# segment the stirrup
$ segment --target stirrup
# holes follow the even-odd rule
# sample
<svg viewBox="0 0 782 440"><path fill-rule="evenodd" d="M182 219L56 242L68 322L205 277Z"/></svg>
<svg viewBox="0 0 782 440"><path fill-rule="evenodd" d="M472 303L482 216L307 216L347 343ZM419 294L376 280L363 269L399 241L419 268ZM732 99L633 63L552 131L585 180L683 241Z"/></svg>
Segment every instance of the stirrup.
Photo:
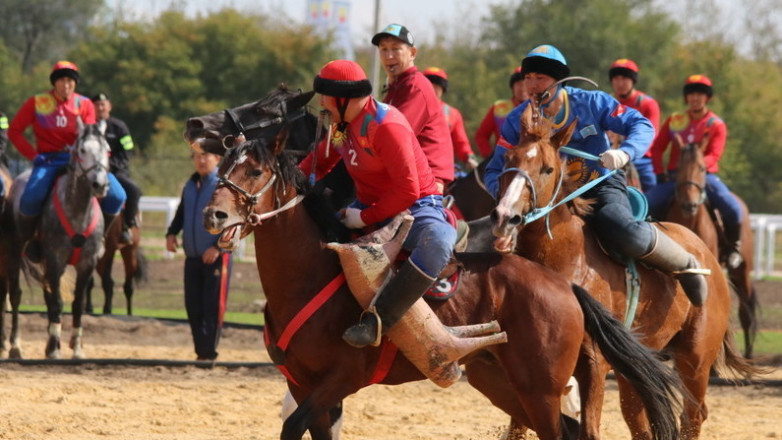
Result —
<svg viewBox="0 0 782 440"><path fill-rule="evenodd" d="M359 348L363 348L369 345L376 347L380 345L382 333L382 322L374 307L371 307L371 310L366 310L361 313L358 323L350 327L344 332L342 337L345 342L354 347ZM364 323L364 317L367 315L371 315L375 320L375 326L376 330L375 339L363 344L357 343L345 336L353 330L357 332L363 332L365 329L367 334L370 326ZM373 318L367 318L371 320Z"/></svg>

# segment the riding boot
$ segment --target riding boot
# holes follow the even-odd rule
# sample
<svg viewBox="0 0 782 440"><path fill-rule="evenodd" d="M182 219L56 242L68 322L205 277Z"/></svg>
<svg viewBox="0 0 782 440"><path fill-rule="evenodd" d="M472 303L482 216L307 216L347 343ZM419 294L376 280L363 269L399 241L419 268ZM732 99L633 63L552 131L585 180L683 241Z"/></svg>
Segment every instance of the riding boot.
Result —
<svg viewBox="0 0 782 440"><path fill-rule="evenodd" d="M370 345L377 346L380 342L380 337L388 329L394 326L410 307L432 286L434 279L426 274L408 259L401 266L398 271L380 290L375 303L375 312L369 311L362 314L359 324L349 327L343 334L343 339L352 346L360 348Z"/></svg>
<svg viewBox="0 0 782 440"><path fill-rule="evenodd" d="M701 267L697 259L669 237L658 229L653 228L656 236L651 251L639 258L641 261L662 271L673 274L679 282L693 305L700 306L705 302L708 292L707 282L703 273L697 272Z"/></svg>
<svg viewBox="0 0 782 440"><path fill-rule="evenodd" d="M740 252L741 240L740 242L742 225L741 222L729 223L725 221L724 226L725 237L727 241L726 252L727 257L726 262L729 269L734 269L740 266L744 262Z"/></svg>
<svg viewBox="0 0 782 440"><path fill-rule="evenodd" d="M17 225L19 238L21 244L27 243L26 247L24 247L24 255L32 262L37 263L41 261L43 252L40 241L35 237L39 219L39 215L25 215L20 213Z"/></svg>
<svg viewBox="0 0 782 440"><path fill-rule="evenodd" d="M123 222L121 234L119 240L120 243L128 245L133 245L133 240L131 232L131 228L135 225L135 220L127 221L127 219L123 219Z"/></svg>

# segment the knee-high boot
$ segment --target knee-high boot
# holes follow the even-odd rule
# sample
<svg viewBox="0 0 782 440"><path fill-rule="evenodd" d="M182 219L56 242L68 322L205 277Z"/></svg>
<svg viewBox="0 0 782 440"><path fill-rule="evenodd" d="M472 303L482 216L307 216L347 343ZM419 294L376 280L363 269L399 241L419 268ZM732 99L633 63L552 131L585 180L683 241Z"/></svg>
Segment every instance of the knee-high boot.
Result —
<svg viewBox="0 0 782 440"><path fill-rule="evenodd" d="M388 329L394 326L405 313L431 286L434 280L408 259L403 263L398 271L381 289L375 303L376 313L368 312L363 314L359 323L348 328L343 334L343 339L349 344L355 347L360 348L370 344L375 346L379 345L381 335Z"/></svg>
<svg viewBox="0 0 782 440"><path fill-rule="evenodd" d="M662 271L674 274L693 305L700 306L705 302L708 292L707 282L704 275L692 270L701 268L700 264L695 257L657 228L653 228L656 234L655 240L651 251L640 258L641 261Z"/></svg>
<svg viewBox="0 0 782 440"><path fill-rule="evenodd" d="M742 222L736 222L732 223L724 222L724 230L727 243L725 250L727 256L726 263L729 268L734 269L740 266L744 262L740 252Z"/></svg>

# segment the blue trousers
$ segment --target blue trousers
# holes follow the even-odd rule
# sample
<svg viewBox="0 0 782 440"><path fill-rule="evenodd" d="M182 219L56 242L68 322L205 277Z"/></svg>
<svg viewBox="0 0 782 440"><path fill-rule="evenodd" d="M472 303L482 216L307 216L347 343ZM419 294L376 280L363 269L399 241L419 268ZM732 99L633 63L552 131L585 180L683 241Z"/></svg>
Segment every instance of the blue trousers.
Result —
<svg viewBox="0 0 782 440"><path fill-rule="evenodd" d="M70 159L70 153L66 152L54 153L39 154L33 162L33 168L26 186L20 200L20 213L27 216L36 216L40 214L47 196L53 186L59 171L67 165ZM108 173L109 189L107 195L99 201L104 214L115 215L120 212L126 199L126 193L113 174Z"/></svg>
<svg viewBox="0 0 782 440"><path fill-rule="evenodd" d="M216 350L219 342L220 332L218 328L218 320L220 293L221 264L223 255L210 265L203 263L201 257L188 257L185 261L184 279L185 301L185 306L192 334L195 352L198 358L209 360L215 359L218 354ZM228 273L227 274L229 281L233 261L229 259ZM229 254L228 258L232 258Z"/></svg>
<svg viewBox="0 0 782 440"><path fill-rule="evenodd" d="M415 219L408 236L403 244L404 249L411 252L409 259L413 263L426 274L433 278L437 277L450 259L456 239L456 229L448 223L446 211L442 204L442 196L434 195L421 198L408 208ZM367 206L356 200L350 205L364 210Z"/></svg>
<svg viewBox="0 0 782 440"><path fill-rule="evenodd" d="M638 173L642 191L645 193L655 186L657 182L656 176L653 169L652 158L643 156L632 162Z"/></svg>
<svg viewBox="0 0 782 440"><path fill-rule="evenodd" d="M627 193L624 173L619 171L585 193L583 197L596 199L592 212L585 220L597 234L600 240L612 250L619 253L624 257L635 258L645 255L651 248L654 235L651 225L644 221L635 220Z"/></svg>
<svg viewBox="0 0 782 440"><path fill-rule="evenodd" d="M706 185L705 190L710 203L719 211L723 221L727 224L736 224L743 221L743 217L742 208L738 200L716 174L708 173L706 176ZM672 174L668 182L659 184L646 194L649 204L651 214L657 219L664 219L672 201L676 187L675 178L675 174Z"/></svg>

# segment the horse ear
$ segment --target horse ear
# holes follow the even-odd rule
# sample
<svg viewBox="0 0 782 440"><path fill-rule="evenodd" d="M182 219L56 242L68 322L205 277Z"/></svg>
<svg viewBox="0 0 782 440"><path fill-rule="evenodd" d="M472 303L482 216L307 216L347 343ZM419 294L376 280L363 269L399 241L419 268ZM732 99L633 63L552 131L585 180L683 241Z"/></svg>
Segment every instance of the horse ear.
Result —
<svg viewBox="0 0 782 440"><path fill-rule="evenodd" d="M276 156L282 153L287 143L289 132L289 128L285 125L276 136L274 140L273 150L273 154Z"/></svg>
<svg viewBox="0 0 782 440"><path fill-rule="evenodd" d="M287 104L289 111L293 109L297 109L307 105L314 95L315 91L314 90L309 92L304 93L300 93L290 99Z"/></svg>
<svg viewBox="0 0 782 440"><path fill-rule="evenodd" d="M576 118L563 129L554 134L551 139L553 145L558 148L565 145L569 142L576 127L577 126L578 118Z"/></svg>
<svg viewBox="0 0 782 440"><path fill-rule="evenodd" d="M521 119L521 125L524 132L528 132L532 126L533 108L531 100L525 109L522 114Z"/></svg>

